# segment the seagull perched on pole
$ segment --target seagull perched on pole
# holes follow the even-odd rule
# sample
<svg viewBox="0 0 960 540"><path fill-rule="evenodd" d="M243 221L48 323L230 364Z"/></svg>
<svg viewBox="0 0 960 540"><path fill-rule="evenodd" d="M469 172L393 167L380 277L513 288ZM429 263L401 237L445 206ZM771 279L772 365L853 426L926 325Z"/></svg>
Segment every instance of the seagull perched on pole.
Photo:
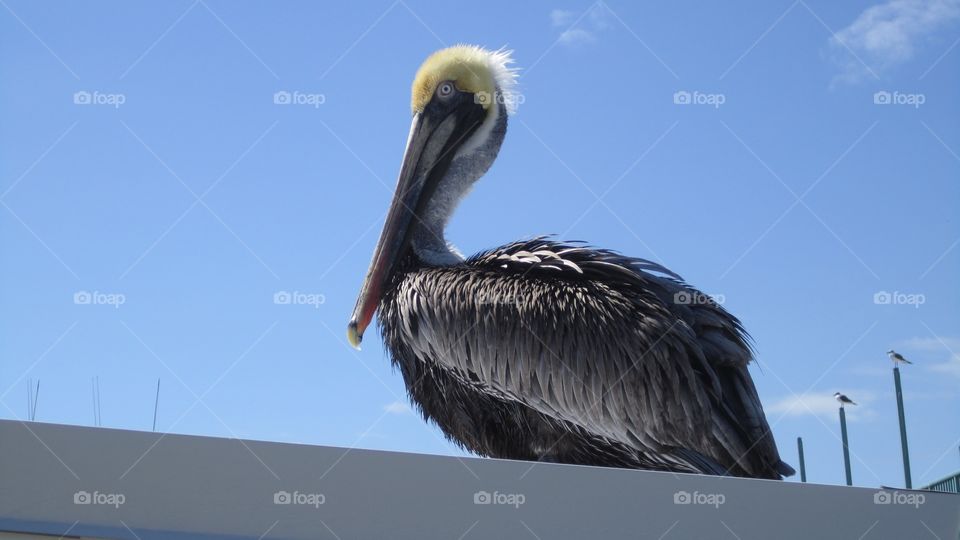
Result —
<svg viewBox="0 0 960 540"><path fill-rule="evenodd" d="M842 407L847 404L856 405L858 404L845 395L838 392L834 394L835 399L840 403Z"/></svg>
<svg viewBox="0 0 960 540"><path fill-rule="evenodd" d="M913 363L902 356L902 355L891 349L891 350L887 351L888 356L895 365L903 363L904 364L911 364Z"/></svg>

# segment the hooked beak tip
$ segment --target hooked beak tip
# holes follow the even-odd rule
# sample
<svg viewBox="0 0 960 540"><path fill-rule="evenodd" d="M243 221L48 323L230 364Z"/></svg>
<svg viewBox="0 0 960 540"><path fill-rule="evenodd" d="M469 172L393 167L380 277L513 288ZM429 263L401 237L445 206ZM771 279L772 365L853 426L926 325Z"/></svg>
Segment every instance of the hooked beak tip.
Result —
<svg viewBox="0 0 960 540"><path fill-rule="evenodd" d="M352 321L348 324L347 333L347 339L351 346L357 350L361 350L360 345L362 341L362 335L358 331L358 326L356 321Z"/></svg>

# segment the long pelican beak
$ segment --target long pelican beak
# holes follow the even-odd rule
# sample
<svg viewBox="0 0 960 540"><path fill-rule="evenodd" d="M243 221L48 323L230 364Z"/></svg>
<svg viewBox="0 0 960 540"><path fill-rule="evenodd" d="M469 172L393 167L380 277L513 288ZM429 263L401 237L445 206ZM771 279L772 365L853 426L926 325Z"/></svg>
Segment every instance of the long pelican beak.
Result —
<svg viewBox="0 0 960 540"><path fill-rule="evenodd" d="M348 326L347 335L350 344L358 350L364 333L379 305L385 285L409 245L412 221L419 217L445 174L458 148L483 122L485 109L473 99L473 94L460 93L448 102L434 100L421 112L414 115L395 191L382 232Z"/></svg>

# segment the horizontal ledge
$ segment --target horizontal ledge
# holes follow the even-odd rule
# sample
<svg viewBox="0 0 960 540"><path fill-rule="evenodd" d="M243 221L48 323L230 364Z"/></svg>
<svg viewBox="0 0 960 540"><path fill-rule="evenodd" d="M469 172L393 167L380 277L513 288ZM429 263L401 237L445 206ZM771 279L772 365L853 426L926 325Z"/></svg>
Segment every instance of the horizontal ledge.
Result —
<svg viewBox="0 0 960 540"><path fill-rule="evenodd" d="M942 538L956 538L960 527L960 496L942 493L848 487L474 458L463 458L0 420L0 530L46 534L137 539L184 538L414 538L688 538L692 537L793 538L841 537L912 538L933 533Z"/></svg>

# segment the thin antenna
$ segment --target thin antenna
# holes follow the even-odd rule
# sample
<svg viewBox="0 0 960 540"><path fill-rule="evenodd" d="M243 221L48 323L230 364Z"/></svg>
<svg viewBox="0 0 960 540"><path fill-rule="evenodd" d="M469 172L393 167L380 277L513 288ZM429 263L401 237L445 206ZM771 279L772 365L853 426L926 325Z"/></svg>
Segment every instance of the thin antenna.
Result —
<svg viewBox="0 0 960 540"><path fill-rule="evenodd" d="M95 381L95 377L91 377L91 384L93 416L94 417L93 421L93 425L96 426L98 425L97 409L96 388Z"/></svg>
<svg viewBox="0 0 960 540"><path fill-rule="evenodd" d="M36 388L33 394L33 398L32 413L30 419L31 421L35 421L37 409L38 398L39 396L40 380L38 379L36 384Z"/></svg>
<svg viewBox="0 0 960 540"><path fill-rule="evenodd" d="M160 378L158 378L156 393L155 402L155 407L153 419L153 426L152 431L156 432L156 425L158 409L159 398L160 384Z"/></svg>
<svg viewBox="0 0 960 540"><path fill-rule="evenodd" d="M101 394L99 380L99 376L97 376L97 401L98 421L101 428L103 424L102 421L102 415Z"/></svg>
<svg viewBox="0 0 960 540"><path fill-rule="evenodd" d="M27 413L27 419L31 422L35 416L34 411L35 402L33 396L34 390L33 379L29 378L27 382L27 404L28 408Z"/></svg>

